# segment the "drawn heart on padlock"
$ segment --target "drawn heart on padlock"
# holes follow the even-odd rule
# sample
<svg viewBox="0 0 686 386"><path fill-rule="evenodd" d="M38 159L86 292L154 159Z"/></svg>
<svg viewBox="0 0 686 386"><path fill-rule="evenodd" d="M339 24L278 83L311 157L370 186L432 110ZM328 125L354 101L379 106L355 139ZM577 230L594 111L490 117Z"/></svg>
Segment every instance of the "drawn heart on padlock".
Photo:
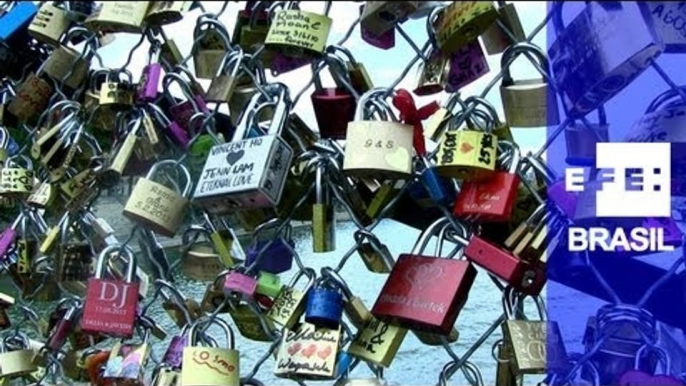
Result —
<svg viewBox="0 0 686 386"><path fill-rule="evenodd" d="M322 359L326 359L332 352L332 348L329 346L328 346L323 350L320 351L316 354Z"/></svg>
<svg viewBox="0 0 686 386"><path fill-rule="evenodd" d="M240 150L235 152L233 152L229 153L226 158L227 162L232 166L243 157L244 153L243 149Z"/></svg>
<svg viewBox="0 0 686 386"><path fill-rule="evenodd" d="M406 148L397 148L395 152L388 154L386 154L384 158L388 165L395 169L403 171L407 168L409 154Z"/></svg>
<svg viewBox="0 0 686 386"><path fill-rule="evenodd" d="M315 344L310 344L307 348L302 350L302 355L309 359L317 350L317 348Z"/></svg>
<svg viewBox="0 0 686 386"><path fill-rule="evenodd" d="M468 143L464 142L463 142L460 148L461 153L465 153L464 154L471 152L474 148L473 146Z"/></svg>
<svg viewBox="0 0 686 386"><path fill-rule="evenodd" d="M422 290L426 285L430 285L434 281L440 278L443 274L443 270L439 267L434 266L430 264L425 264L421 265L410 267L406 272L405 277L408 282L413 286L420 290Z"/></svg>
<svg viewBox="0 0 686 386"><path fill-rule="evenodd" d="M296 354L300 349L302 347L300 343L295 343L289 347L288 348L287 350L290 355L292 356Z"/></svg>
<svg viewBox="0 0 686 386"><path fill-rule="evenodd" d="M656 375L654 376L639 370L630 370L623 374L619 379L618 385L623 386L674 386L684 385L679 380L671 376L665 375Z"/></svg>

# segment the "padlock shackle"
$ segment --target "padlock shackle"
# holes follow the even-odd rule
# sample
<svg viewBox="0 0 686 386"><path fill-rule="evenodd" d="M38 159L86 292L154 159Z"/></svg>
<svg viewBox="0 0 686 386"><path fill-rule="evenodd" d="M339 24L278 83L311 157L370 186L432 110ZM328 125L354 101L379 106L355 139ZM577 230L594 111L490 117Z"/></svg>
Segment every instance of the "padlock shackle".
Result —
<svg viewBox="0 0 686 386"><path fill-rule="evenodd" d="M160 169L165 168L176 168L182 172L182 175L185 181L184 189L179 193L182 197L187 198L189 197L193 183L191 178L190 173L186 166L174 160L168 159L170 160L165 160L159 161L152 165L145 178L152 181L155 175Z"/></svg>
<svg viewBox="0 0 686 386"><path fill-rule="evenodd" d="M201 225L190 225L184 232L182 236L182 243L186 248L190 248L191 240L195 234L202 234L209 238L210 231L205 227Z"/></svg>
<svg viewBox="0 0 686 386"><path fill-rule="evenodd" d="M437 220L427 227L420 235L412 249L410 254L414 255L418 255L422 253L427 246L431 238L436 235L437 231L446 224L449 220L447 218L443 217Z"/></svg>
<svg viewBox="0 0 686 386"><path fill-rule="evenodd" d="M377 87L371 89L360 96L357 105L355 112L354 121L362 121L365 119L364 112L366 108L367 103L374 99L378 99L378 96L384 96L389 89L382 87Z"/></svg>
<svg viewBox="0 0 686 386"><path fill-rule="evenodd" d="M667 107L676 100L677 104L670 107L676 107L684 104L680 96L680 92L686 92L686 85L682 86L678 86L678 90L671 87L661 93L652 100L645 112L645 114L649 114Z"/></svg>
<svg viewBox="0 0 686 386"><path fill-rule="evenodd" d="M215 29L223 44L226 51L231 51L232 47L228 32L225 28L224 24L210 16L204 15L200 15L193 32L193 39L194 43L192 49L193 53L197 53L199 43L201 39L201 34L206 34L211 29ZM207 29L203 30L201 27L207 25Z"/></svg>
<svg viewBox="0 0 686 386"><path fill-rule="evenodd" d="M426 25L427 37L431 43L429 46L433 48L438 46L436 38L436 31L435 24L438 20L442 13L447 6L444 5L434 7L428 16L426 21Z"/></svg>
<svg viewBox="0 0 686 386"><path fill-rule="evenodd" d="M518 42L511 45L503 52L501 59L501 66L503 74L502 81L502 85L510 85L514 83L510 70L510 67L515 60L522 54L529 53L533 54L536 59L538 59L538 63L545 74L541 74L546 82L551 78L548 65L548 60L546 55L541 48L529 42Z"/></svg>
<svg viewBox="0 0 686 386"><path fill-rule="evenodd" d="M526 156L525 156L523 161L528 163L534 168L534 172L538 172L540 176L544 178L548 184L553 184L558 180L558 176L554 170L548 166L548 164L536 157L535 157L530 153ZM524 168L521 169L524 170Z"/></svg>
<svg viewBox="0 0 686 386"><path fill-rule="evenodd" d="M131 248L124 244L111 244L104 248L99 254L96 262L95 273L95 279L103 279L105 267L105 263L109 261L109 254L113 252L126 255L128 258L128 262L125 277L125 281L128 283L133 283L136 276L137 265L134 253Z"/></svg>
<svg viewBox="0 0 686 386"><path fill-rule="evenodd" d="M321 276L330 282L337 286L345 298L349 301L354 297L352 291L348 285L345 281L340 275L340 274L330 267L323 267L321 270Z"/></svg>
<svg viewBox="0 0 686 386"><path fill-rule="evenodd" d="M501 124L496 108L489 102L484 98L480 96L470 96L464 101L464 105L469 106L472 104L476 104L475 109L479 106L484 107L491 117L493 121L496 126L500 126Z"/></svg>
<svg viewBox="0 0 686 386"><path fill-rule="evenodd" d="M308 277L308 282L305 288L308 289L313 285L316 278L316 271L311 268L307 267L300 270L293 276L288 284L288 287L294 288L298 281L304 276Z"/></svg>
<svg viewBox="0 0 686 386"><path fill-rule="evenodd" d="M359 64L352 54L350 50L341 45L337 44L333 44L328 46L327 45L325 52L336 56L338 53L342 54L346 58L347 58L351 65L356 66Z"/></svg>
<svg viewBox="0 0 686 386"><path fill-rule="evenodd" d="M172 82L176 82L179 86L183 94L196 112L200 112L202 111L199 106L194 97L190 83L181 77L178 73L174 72L170 72L164 75L163 82L163 87L164 93L172 102L176 99L171 95L170 87Z"/></svg>
<svg viewBox="0 0 686 386"><path fill-rule="evenodd" d="M508 172L510 174L518 174L519 168L521 161L521 154L519 146L514 142L510 141L501 140L497 142L499 147L504 147L505 151L510 154Z"/></svg>
<svg viewBox="0 0 686 386"><path fill-rule="evenodd" d="M234 333L230 325L226 321L215 316L203 316L197 320L191 327L189 331L189 336L190 342L194 342L195 342L197 331L195 331L195 328L206 325L215 324L219 326L226 334L227 346L228 349L233 350L235 349L235 338ZM191 343L191 347L193 344Z"/></svg>
<svg viewBox="0 0 686 386"><path fill-rule="evenodd" d="M239 46L232 51L227 51L222 58L222 59L216 73L216 77L223 75L227 75L235 77L233 78L238 78L240 71L242 63L245 58L245 54L242 48ZM231 69L231 72L226 70Z"/></svg>
<svg viewBox="0 0 686 386"><path fill-rule="evenodd" d="M666 350L656 344L644 343L636 352L634 362L634 370L640 370L640 365L641 359L645 354L648 349L650 352L654 352L658 354L660 364L663 366L662 370L662 374L666 374L671 375L671 359L669 355Z"/></svg>

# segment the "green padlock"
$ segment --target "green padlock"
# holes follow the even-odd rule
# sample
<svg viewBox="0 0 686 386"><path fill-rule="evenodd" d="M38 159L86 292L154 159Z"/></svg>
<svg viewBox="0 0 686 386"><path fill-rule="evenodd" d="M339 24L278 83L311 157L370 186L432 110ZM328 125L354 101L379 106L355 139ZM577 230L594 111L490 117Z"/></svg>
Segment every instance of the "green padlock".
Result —
<svg viewBox="0 0 686 386"><path fill-rule="evenodd" d="M256 293L271 297L273 298L277 296L281 290L283 286L280 281L280 277L278 275L268 272L260 271L258 277L258 281L257 286Z"/></svg>

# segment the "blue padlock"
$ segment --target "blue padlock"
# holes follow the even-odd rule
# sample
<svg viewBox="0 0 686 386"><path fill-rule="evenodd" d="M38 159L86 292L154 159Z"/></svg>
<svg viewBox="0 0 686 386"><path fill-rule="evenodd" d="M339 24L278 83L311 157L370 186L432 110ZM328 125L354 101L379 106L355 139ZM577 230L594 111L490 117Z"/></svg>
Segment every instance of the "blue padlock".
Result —
<svg viewBox="0 0 686 386"><path fill-rule="evenodd" d="M324 277L320 277L308 291L305 317L305 321L319 327L334 329L339 328L343 312L343 296L334 283L328 280Z"/></svg>
<svg viewBox="0 0 686 386"><path fill-rule="evenodd" d="M408 191L410 195L420 206L430 208L438 205L445 206L451 206L457 194L451 184L449 180L438 175L427 159L423 158L424 168L418 179L409 186Z"/></svg>
<svg viewBox="0 0 686 386"><path fill-rule="evenodd" d="M285 236L276 238L277 239L269 238L260 241L261 237L267 229L276 228L281 225L280 219L276 218L264 223L257 227L253 233L253 240L246 252L246 262L247 266L252 265L256 260L260 251L270 242L273 241L266 251L261 255L255 270L267 272L274 274L279 274L287 271L291 269L294 257L292 252L295 246L291 236L291 225L286 225Z"/></svg>
<svg viewBox="0 0 686 386"><path fill-rule="evenodd" d="M17 33L27 29L30 23L38 11L38 7L33 2L27 1L20 1L15 3L4 16L0 17L0 40L6 41Z"/></svg>
<svg viewBox="0 0 686 386"><path fill-rule="evenodd" d="M337 357L336 369L336 373L335 377L338 378L348 374L353 361L355 358L349 354L345 351L340 351Z"/></svg>

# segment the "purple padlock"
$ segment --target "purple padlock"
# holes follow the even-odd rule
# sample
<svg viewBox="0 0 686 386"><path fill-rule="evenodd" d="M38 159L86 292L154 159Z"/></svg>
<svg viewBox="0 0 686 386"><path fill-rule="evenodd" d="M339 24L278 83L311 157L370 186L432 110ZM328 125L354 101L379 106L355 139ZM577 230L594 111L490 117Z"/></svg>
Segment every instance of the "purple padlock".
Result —
<svg viewBox="0 0 686 386"><path fill-rule="evenodd" d="M547 188L548 199L557 205L568 218L574 218L576 211L578 197L576 193L567 191L566 189L564 180L561 180L554 183Z"/></svg>
<svg viewBox="0 0 686 386"><path fill-rule="evenodd" d="M391 29L380 35L376 35L370 31L360 26L361 36L362 40L374 47L385 50L395 47L395 28ZM365 5L361 5L359 9L360 11L360 15L363 15Z"/></svg>
<svg viewBox="0 0 686 386"><path fill-rule="evenodd" d="M300 58L290 57L278 52L275 52L273 61L270 67L273 76L275 76L295 70L308 65L312 62L313 58L305 57Z"/></svg>
<svg viewBox="0 0 686 386"><path fill-rule="evenodd" d="M5 229L0 235L0 261L7 260L7 253L15 241L18 235L18 233L16 229L20 224L24 218L23 212L17 218L11 227Z"/></svg>
<svg viewBox="0 0 686 386"><path fill-rule="evenodd" d="M240 272L236 271L231 271L225 278L224 285L223 289L225 294L235 293L239 293L251 298L253 297L256 291L257 287L257 279Z"/></svg>
<svg viewBox="0 0 686 386"><path fill-rule="evenodd" d="M196 95L193 99L198 109L197 111L194 103L188 100L171 106L169 111L174 121L178 123L182 127L187 130L190 130L190 121L193 115L199 111L205 113L210 113L205 101L202 96ZM197 125L202 124L198 120Z"/></svg>
<svg viewBox="0 0 686 386"><path fill-rule="evenodd" d="M161 79L162 67L158 60L160 49L153 45L149 54L148 64L143 69L136 96L138 102L153 102L157 97L159 84Z"/></svg>
<svg viewBox="0 0 686 386"><path fill-rule="evenodd" d="M253 233L253 238L251 244L246 251L246 266L251 267L256 260L261 250L268 244L269 246L260 257L258 264L252 269L255 271L262 271L274 274L279 274L290 270L292 266L294 256L292 252L295 248L292 238L292 226L286 226L283 237L269 232L278 229L282 224L280 220L276 219L272 219L256 227Z"/></svg>
<svg viewBox="0 0 686 386"><path fill-rule="evenodd" d="M165 134L169 136L179 147L185 150L187 149L190 142L190 137L184 128L175 121L171 121L158 106L151 103L148 105L153 116L156 120L164 129Z"/></svg>
<svg viewBox="0 0 686 386"><path fill-rule="evenodd" d="M171 340L161 362L175 369L181 368L183 360L183 352L184 348L188 345L187 326L186 326L179 335L173 336Z"/></svg>
<svg viewBox="0 0 686 386"><path fill-rule="evenodd" d="M450 69L448 73L447 83L445 87L445 92L453 93L477 80L490 71L486 57L478 39L477 39L455 52L451 54L449 62Z"/></svg>

